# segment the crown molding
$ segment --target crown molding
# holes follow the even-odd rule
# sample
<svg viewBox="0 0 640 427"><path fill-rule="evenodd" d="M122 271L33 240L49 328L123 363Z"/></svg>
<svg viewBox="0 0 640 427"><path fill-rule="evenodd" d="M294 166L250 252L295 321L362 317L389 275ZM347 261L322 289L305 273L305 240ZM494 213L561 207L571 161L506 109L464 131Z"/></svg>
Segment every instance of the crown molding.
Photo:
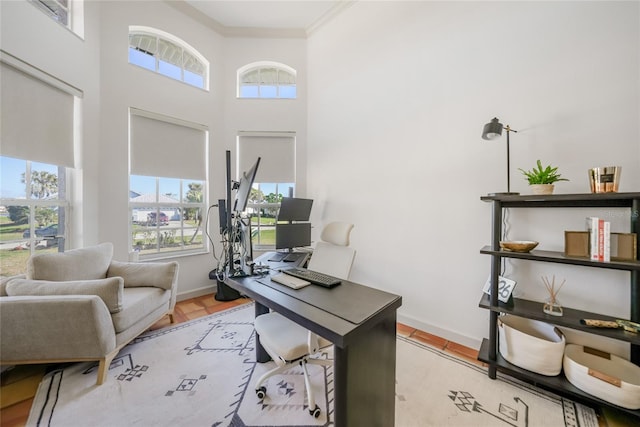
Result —
<svg viewBox="0 0 640 427"><path fill-rule="evenodd" d="M162 0L167 4L192 19L210 28L219 34L226 37L244 37L267 38L307 38L311 33L315 31L352 5L358 0L342 0L337 3L315 22L305 29L266 28L246 27L231 27L225 26L214 19L206 15L183 0Z"/></svg>
<svg viewBox="0 0 640 427"><path fill-rule="evenodd" d="M359 0L341 0L337 3L322 16L316 21L309 26L306 30L307 37L320 28L340 14L357 2Z"/></svg>

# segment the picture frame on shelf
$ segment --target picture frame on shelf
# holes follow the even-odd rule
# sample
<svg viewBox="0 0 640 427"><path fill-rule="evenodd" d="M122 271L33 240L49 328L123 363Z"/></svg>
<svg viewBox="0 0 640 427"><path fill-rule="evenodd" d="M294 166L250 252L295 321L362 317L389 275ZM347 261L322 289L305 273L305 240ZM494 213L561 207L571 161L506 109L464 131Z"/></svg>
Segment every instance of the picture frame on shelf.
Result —
<svg viewBox="0 0 640 427"><path fill-rule="evenodd" d="M511 279L506 278L502 276L499 276L498 283L498 300L504 303L508 303L510 298L517 283L517 282ZM485 283L483 288L483 292L490 296L491 290L491 277L489 277Z"/></svg>

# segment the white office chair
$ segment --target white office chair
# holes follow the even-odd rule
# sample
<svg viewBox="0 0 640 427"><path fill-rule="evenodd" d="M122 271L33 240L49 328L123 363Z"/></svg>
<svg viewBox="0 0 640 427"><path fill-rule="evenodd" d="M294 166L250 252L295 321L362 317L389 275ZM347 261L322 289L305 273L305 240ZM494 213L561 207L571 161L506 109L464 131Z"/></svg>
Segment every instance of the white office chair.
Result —
<svg viewBox="0 0 640 427"><path fill-rule="evenodd" d="M279 374L291 368L294 364L298 364L302 367L308 399L309 414L317 418L320 414L320 410L315 401L306 364L310 364L327 366L333 364L330 360L310 358L321 348L332 344L274 311L257 317L254 323L256 331L260 338L260 342L266 351L276 363L277 367L262 375L255 384L256 393L259 399L264 399L266 395L266 387L262 385L269 377ZM323 230L321 236L322 241L317 243L308 266L309 269L343 279L348 279L355 256L355 250L349 247L349 236L354 224L339 222L331 222Z"/></svg>
<svg viewBox="0 0 640 427"><path fill-rule="evenodd" d="M331 222L324 227L320 237L321 241L317 243L314 250L308 265L308 269L326 274L342 279L348 279L355 255L355 250L349 246L350 240L350 233L354 226L353 224L342 222Z"/></svg>

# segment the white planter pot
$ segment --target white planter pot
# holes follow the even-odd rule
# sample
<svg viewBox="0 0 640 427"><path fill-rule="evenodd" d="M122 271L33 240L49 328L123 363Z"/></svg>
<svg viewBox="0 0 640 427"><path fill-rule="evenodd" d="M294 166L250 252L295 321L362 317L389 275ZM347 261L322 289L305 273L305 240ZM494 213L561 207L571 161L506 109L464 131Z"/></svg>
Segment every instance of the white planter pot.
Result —
<svg viewBox="0 0 640 427"><path fill-rule="evenodd" d="M533 194L553 194L554 189L554 185L552 184L531 184L530 188Z"/></svg>

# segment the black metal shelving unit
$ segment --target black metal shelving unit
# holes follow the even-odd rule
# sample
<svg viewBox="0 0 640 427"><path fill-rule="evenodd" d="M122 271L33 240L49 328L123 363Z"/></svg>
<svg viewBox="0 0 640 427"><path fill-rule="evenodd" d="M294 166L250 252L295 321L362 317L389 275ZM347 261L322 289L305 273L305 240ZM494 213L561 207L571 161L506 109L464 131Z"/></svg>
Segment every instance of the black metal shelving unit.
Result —
<svg viewBox="0 0 640 427"><path fill-rule="evenodd" d="M478 359L489 365L489 377L494 379L499 371L578 401L612 407L640 418L640 410L631 410L619 407L582 391L571 384L562 374L554 377L539 375L511 364L502 358L498 350L498 316L502 313L548 322L556 325L628 342L630 346L630 360L640 367L640 335L621 330L588 328L580 324L579 320L586 318L608 320L617 319L609 316L563 307L563 317L549 316L542 311L542 303L514 298L512 303L504 304L498 300L498 280L502 258L511 258L542 262L566 264L587 267L628 271L630 276L630 320L640 323L640 252L635 261L595 262L585 258L566 257L562 252L535 250L528 253L520 253L501 250L499 244L502 233L502 217L504 208L578 208L591 207L630 208L630 229L632 233L640 234L640 192L627 193L536 195L495 195L481 197L481 200L492 204L492 240L490 245L482 248L480 252L491 256L491 296L483 295L479 303L480 307L490 310L490 323L489 338L482 341Z"/></svg>

